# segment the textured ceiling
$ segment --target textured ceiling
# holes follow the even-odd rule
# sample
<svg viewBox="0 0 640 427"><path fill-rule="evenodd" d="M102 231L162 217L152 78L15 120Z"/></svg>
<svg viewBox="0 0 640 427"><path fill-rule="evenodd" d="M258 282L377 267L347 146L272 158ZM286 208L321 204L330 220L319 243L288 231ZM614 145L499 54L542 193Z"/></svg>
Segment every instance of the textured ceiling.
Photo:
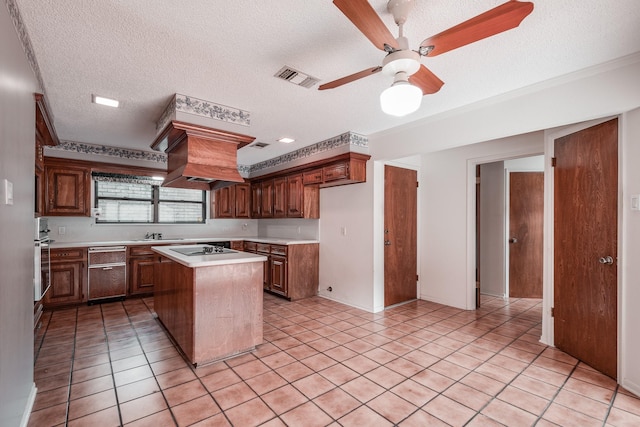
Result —
<svg viewBox="0 0 640 427"><path fill-rule="evenodd" d="M63 140L147 150L155 135L155 123L173 95L179 93L251 112L250 128L222 122L217 127L253 136L259 141L273 144L262 150L246 147L238 153L238 163L252 164L350 131L368 135L636 52L640 43L640 0L534 0L535 10L515 29L433 58L423 58L423 63L446 83L438 94L424 96L421 110L403 118L389 117L379 110L379 93L391 84L392 79L380 73L332 90L318 91L317 86L307 89L272 77L285 64L326 82L380 64L385 54L374 47L329 0L243 0L227 1L193 0L184 3L173 0L16 0L38 62L58 136ZM404 28L413 50L422 40L500 4L505 0L418 0ZM384 0L369 0L395 36L398 32ZM120 99L123 108L113 109L91 104L91 93ZM284 135L297 139L292 145L275 142Z"/></svg>

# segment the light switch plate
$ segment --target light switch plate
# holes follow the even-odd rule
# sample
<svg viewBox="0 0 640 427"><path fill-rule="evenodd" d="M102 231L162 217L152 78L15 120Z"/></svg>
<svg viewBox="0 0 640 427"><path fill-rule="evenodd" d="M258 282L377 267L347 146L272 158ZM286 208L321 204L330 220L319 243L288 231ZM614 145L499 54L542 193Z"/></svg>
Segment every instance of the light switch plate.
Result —
<svg viewBox="0 0 640 427"><path fill-rule="evenodd" d="M631 210L638 211L640 211L640 195L633 195L635 196L631 196Z"/></svg>
<svg viewBox="0 0 640 427"><path fill-rule="evenodd" d="M4 203L7 205L13 205L13 183L6 179L4 179Z"/></svg>

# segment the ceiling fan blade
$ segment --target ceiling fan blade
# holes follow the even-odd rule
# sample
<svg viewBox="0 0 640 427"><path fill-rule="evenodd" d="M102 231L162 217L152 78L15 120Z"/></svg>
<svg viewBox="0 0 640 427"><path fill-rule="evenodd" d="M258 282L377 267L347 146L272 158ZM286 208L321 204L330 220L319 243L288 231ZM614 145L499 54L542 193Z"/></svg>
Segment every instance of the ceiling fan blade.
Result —
<svg viewBox="0 0 640 427"><path fill-rule="evenodd" d="M416 73L409 77L409 82L414 85L422 89L423 95L432 94L438 92L444 84L439 78L423 65L421 65L419 69Z"/></svg>
<svg viewBox="0 0 640 427"><path fill-rule="evenodd" d="M385 44L395 48L399 47L394 37L367 0L334 0L333 2L354 25L379 49L385 50Z"/></svg>
<svg viewBox="0 0 640 427"><path fill-rule="evenodd" d="M323 90L335 88L351 82L368 76L380 72L382 69L382 67L376 66L350 75L330 82L324 84L319 86L318 90Z"/></svg>
<svg viewBox="0 0 640 427"><path fill-rule="evenodd" d="M525 17L531 13L534 7L533 3L512 0L507 2L438 34L426 39L421 43L421 47L434 47L427 55L429 56L435 56L517 27Z"/></svg>

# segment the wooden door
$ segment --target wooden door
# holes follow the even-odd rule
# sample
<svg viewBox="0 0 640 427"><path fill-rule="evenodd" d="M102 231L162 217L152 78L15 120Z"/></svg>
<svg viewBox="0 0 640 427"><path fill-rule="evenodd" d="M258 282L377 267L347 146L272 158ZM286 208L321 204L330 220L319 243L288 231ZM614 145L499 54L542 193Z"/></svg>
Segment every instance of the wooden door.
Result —
<svg viewBox="0 0 640 427"><path fill-rule="evenodd" d="M615 119L555 140L554 238L554 339L556 347L581 360L612 378L617 378L617 243L618 121Z"/></svg>
<svg viewBox="0 0 640 427"><path fill-rule="evenodd" d="M384 303L385 307L418 298L417 297L417 171L390 166L385 166L385 190L384 237L385 241L384 264Z"/></svg>
<svg viewBox="0 0 640 427"><path fill-rule="evenodd" d="M543 260L544 176L543 172L511 172L509 180L509 296L513 298L543 298Z"/></svg>

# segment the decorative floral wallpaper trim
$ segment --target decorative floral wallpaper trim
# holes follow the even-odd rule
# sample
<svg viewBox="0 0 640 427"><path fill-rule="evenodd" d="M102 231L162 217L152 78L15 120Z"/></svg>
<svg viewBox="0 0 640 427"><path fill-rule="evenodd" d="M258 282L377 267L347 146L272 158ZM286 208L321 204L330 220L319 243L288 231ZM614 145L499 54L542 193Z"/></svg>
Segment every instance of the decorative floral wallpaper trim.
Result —
<svg viewBox="0 0 640 427"><path fill-rule="evenodd" d="M156 129L159 133L173 117L174 112L180 112L232 123L245 126L250 126L250 112L243 110L218 104L193 97L180 94L176 94L162 114L156 125Z"/></svg>
<svg viewBox="0 0 640 427"><path fill-rule="evenodd" d="M352 145L360 147L368 147L368 138L362 135L356 134L351 132L347 132L338 136L307 146L286 154L249 166L249 173L253 173L262 170L278 166L290 162L308 157L346 145Z"/></svg>
<svg viewBox="0 0 640 427"><path fill-rule="evenodd" d="M246 178L252 174L261 170L270 168L332 150L345 145L364 147L368 147L368 138L364 136L349 132L340 135L271 159L251 165L246 165L238 164L238 170L241 175ZM160 163L166 166L167 160L167 154L154 151L146 151L92 144L61 140L59 145L54 147L47 147L47 150L58 150L113 157L150 161Z"/></svg>
<svg viewBox="0 0 640 427"><path fill-rule="evenodd" d="M59 145L52 147L47 147L47 150L56 150L76 152L86 154L100 155L104 156L149 161L165 164L167 163L167 158L166 154L153 151L149 151L135 150L124 148L101 145L90 144L70 141L61 140Z"/></svg>
<svg viewBox="0 0 640 427"><path fill-rule="evenodd" d="M19 36L24 52L37 80L41 91L45 92L44 85L39 66L34 53L27 30L22 20L22 18L15 0L6 0L7 7L15 28ZM45 97L45 103L47 98Z"/></svg>

